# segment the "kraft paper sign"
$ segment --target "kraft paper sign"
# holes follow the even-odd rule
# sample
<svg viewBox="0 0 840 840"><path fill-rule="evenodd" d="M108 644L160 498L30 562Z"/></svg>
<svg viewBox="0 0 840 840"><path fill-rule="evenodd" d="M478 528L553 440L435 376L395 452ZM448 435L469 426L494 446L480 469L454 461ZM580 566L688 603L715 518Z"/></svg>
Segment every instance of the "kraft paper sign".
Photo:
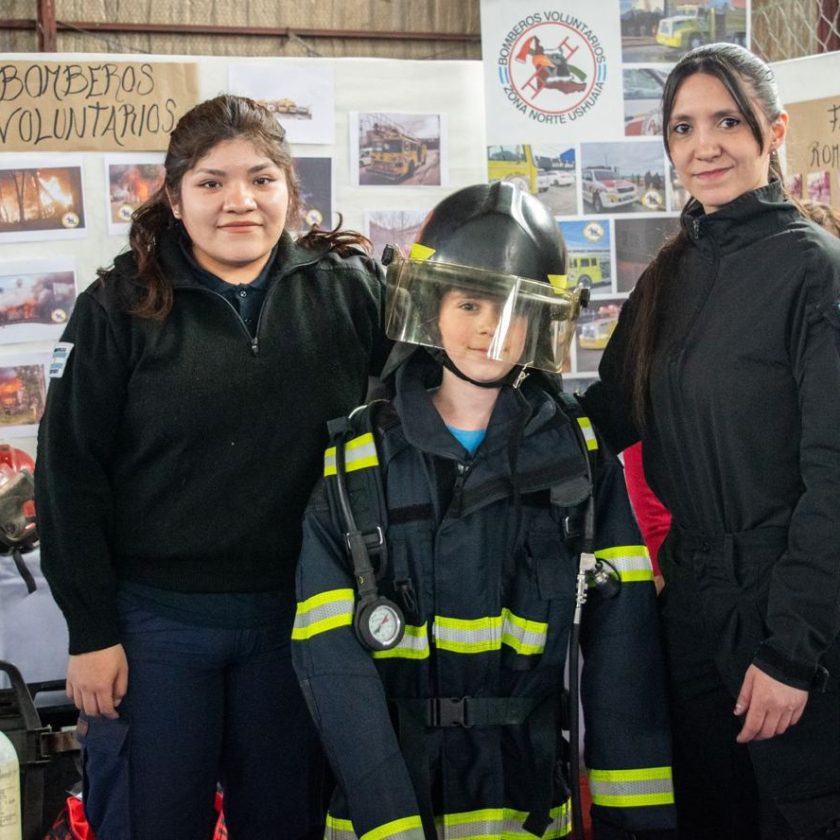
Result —
<svg viewBox="0 0 840 840"><path fill-rule="evenodd" d="M0 64L0 152L43 151L157 151L166 149L170 133L180 116L199 101L197 64L159 62L81 62L13 61Z"/></svg>
<svg viewBox="0 0 840 840"><path fill-rule="evenodd" d="M823 99L792 103L786 106L790 119L785 145L787 164L787 172L789 180L798 176L802 179L802 192L806 196L822 184L827 186L840 168L840 95ZM837 196L811 195L816 199L838 204Z"/></svg>

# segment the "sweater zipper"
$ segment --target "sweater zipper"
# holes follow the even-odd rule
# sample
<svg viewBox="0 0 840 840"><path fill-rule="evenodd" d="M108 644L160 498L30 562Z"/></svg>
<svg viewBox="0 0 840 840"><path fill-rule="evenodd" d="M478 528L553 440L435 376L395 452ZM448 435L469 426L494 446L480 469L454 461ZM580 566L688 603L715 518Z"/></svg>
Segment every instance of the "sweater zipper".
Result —
<svg viewBox="0 0 840 840"><path fill-rule="evenodd" d="M253 356L259 356L259 335L264 311L272 294L281 281L288 275L287 271L274 279L266 293L265 299L260 310L254 336L250 332L236 307L221 295L207 288L197 285L185 285L177 287L183 290L197 291L211 295L215 298L219 299L231 309L246 335ZM320 257L295 265L293 270L314 265Z"/></svg>
<svg viewBox="0 0 840 840"><path fill-rule="evenodd" d="M245 323L237 309L233 304L221 295L209 289L198 286L185 286L180 288L185 291L191 291L206 294L220 301L231 310L238 323L246 335L253 355L258 355L258 337L252 337Z"/></svg>

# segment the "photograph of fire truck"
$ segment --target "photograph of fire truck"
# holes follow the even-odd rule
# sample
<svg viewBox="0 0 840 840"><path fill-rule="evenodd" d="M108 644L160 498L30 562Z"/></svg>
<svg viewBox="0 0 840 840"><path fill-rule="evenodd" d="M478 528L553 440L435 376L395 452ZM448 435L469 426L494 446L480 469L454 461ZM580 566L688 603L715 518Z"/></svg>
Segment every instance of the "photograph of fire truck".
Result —
<svg viewBox="0 0 840 840"><path fill-rule="evenodd" d="M426 114L360 113L358 117L358 185L409 185L442 186L442 115Z"/></svg>

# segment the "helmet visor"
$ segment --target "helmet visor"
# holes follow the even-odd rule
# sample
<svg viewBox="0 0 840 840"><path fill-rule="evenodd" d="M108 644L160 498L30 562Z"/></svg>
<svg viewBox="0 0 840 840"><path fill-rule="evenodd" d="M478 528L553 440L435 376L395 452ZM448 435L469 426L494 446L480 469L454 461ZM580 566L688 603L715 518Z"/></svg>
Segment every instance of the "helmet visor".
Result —
<svg viewBox="0 0 840 840"><path fill-rule="evenodd" d="M397 255L388 266L386 276L386 334L397 341L443 349L457 365L459 357L475 358L483 354L486 359L558 373L562 372L581 306L581 288L567 289L565 276L556 276L544 282L452 264L404 258Z"/></svg>

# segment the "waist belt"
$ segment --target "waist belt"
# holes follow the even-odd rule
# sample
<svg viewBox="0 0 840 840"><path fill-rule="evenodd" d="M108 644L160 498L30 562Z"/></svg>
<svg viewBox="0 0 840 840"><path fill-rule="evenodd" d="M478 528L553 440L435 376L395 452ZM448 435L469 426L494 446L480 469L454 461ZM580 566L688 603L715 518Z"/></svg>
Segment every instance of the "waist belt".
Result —
<svg viewBox="0 0 840 840"><path fill-rule="evenodd" d="M525 723L536 707L543 702L545 698L518 697L494 698L468 697L439 697L424 699L408 699L396 701L398 709L423 722L427 728L442 728L458 726L466 728L486 726L517 725Z"/></svg>

